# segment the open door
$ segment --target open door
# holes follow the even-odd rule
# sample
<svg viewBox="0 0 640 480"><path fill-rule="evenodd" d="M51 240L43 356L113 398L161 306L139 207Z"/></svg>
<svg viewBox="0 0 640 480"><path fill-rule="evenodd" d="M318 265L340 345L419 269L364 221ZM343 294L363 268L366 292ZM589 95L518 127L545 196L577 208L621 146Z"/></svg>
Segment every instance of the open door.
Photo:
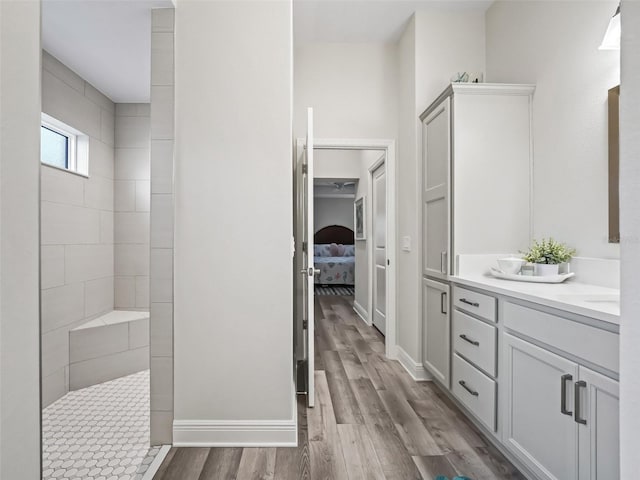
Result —
<svg viewBox="0 0 640 480"><path fill-rule="evenodd" d="M387 231L386 194L386 176L385 163L383 163L372 172L372 205L373 209L372 222L372 227L373 257L374 261L373 270L373 296L372 300L373 314L372 324L386 337L386 321L387 263L386 240Z"/></svg>
<svg viewBox="0 0 640 480"><path fill-rule="evenodd" d="M300 273L303 277L304 302L303 309L303 322L306 364L306 387L308 407L313 407L315 394L314 381L314 329L314 251L313 236L314 232L313 203L313 155L314 151L313 132L313 108L307 108L307 133L303 160L304 164L302 169L303 177L302 185L303 191L303 208L302 263L303 267Z"/></svg>

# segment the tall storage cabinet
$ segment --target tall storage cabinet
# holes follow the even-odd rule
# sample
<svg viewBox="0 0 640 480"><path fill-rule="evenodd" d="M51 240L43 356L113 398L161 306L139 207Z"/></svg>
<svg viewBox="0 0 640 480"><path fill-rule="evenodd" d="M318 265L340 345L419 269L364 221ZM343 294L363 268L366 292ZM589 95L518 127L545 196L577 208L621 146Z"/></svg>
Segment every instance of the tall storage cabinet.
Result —
<svg viewBox="0 0 640 480"><path fill-rule="evenodd" d="M451 84L421 116L423 140L422 181L422 265L423 281L422 323L423 327L423 365L445 388L450 388L451 328L449 309L440 306L450 303L448 277L457 273L457 256L463 254L514 253L527 247L531 239L531 103L534 87L530 85L476 84Z"/></svg>

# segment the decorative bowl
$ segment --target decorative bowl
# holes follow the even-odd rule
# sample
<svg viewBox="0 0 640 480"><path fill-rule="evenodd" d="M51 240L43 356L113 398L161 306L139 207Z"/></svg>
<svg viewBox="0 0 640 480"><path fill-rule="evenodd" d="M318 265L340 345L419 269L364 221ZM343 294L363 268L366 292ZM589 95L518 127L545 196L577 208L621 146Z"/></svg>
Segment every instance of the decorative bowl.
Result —
<svg viewBox="0 0 640 480"><path fill-rule="evenodd" d="M507 274L518 274L523 266L526 262L523 259L515 257L507 257L505 258L501 258L497 260L499 266L502 271Z"/></svg>

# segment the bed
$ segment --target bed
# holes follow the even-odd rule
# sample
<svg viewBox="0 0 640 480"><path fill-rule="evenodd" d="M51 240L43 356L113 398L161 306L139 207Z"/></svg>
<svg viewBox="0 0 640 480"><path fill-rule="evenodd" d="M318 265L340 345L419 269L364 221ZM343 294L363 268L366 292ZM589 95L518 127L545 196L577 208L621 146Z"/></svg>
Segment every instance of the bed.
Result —
<svg viewBox="0 0 640 480"><path fill-rule="evenodd" d="M355 285L355 257L354 234L353 230L342 226L333 225L321 229L316 232L314 236L314 267L320 273L315 276L315 283L319 285Z"/></svg>

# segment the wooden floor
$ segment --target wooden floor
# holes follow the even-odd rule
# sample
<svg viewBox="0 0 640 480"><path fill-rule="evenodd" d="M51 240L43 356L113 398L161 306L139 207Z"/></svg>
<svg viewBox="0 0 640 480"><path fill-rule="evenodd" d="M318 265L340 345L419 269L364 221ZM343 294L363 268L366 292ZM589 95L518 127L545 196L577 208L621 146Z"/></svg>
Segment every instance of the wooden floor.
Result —
<svg viewBox="0 0 640 480"><path fill-rule="evenodd" d="M314 479L339 480L432 480L438 475L453 476L464 475L474 480L505 479L525 479L502 455L486 442L456 407L430 382L414 382L399 364L384 357L384 339L376 329L368 326L354 314L350 297L325 296L316 298L316 407L307 410L303 396L298 401L299 423L299 446L295 448L177 448L171 449L154 480L194 480L259 479L291 480Z"/></svg>

